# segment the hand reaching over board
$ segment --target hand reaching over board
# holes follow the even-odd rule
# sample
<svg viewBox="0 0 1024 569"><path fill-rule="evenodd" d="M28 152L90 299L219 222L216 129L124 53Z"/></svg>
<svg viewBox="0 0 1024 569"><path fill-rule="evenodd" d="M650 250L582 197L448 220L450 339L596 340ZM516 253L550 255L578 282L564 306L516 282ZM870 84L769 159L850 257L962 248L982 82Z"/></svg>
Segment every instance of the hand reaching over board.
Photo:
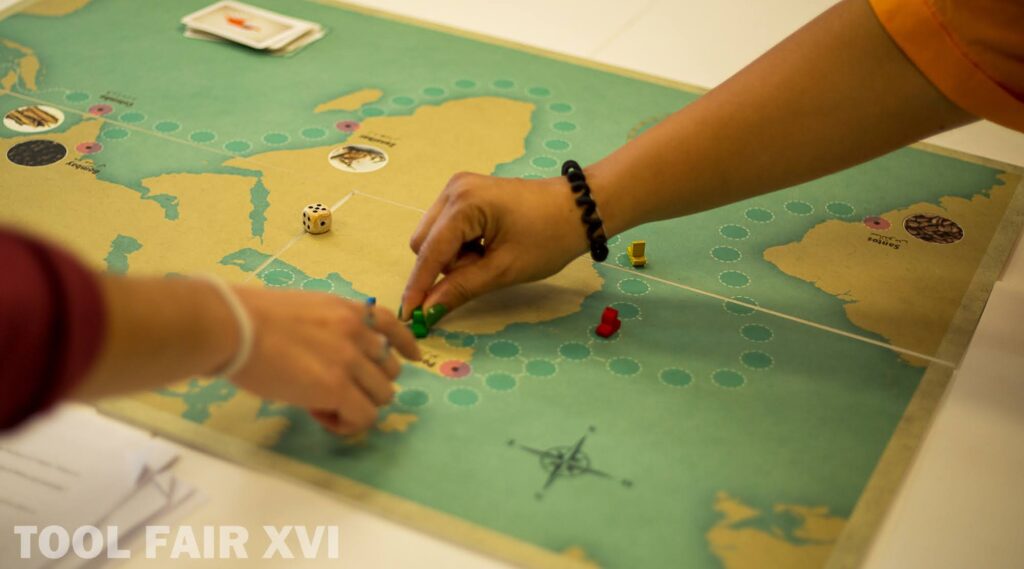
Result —
<svg viewBox="0 0 1024 569"><path fill-rule="evenodd" d="M249 360L231 380L261 396L306 407L325 427L343 434L350 434L371 428L377 416L377 408L391 403L394 392L392 384L402 369L391 349L392 345L406 359L419 360L420 354L413 337L390 311L372 306L366 306L325 294L294 291L276 291L254 288L237 288L237 292L250 316L257 333Z"/></svg>
<svg viewBox="0 0 1024 569"><path fill-rule="evenodd" d="M403 294L401 316L407 320L416 307L424 307L429 326L447 312L484 293L516 284L542 279L556 273L587 249L587 242L579 218L580 214L565 179L527 180L500 178L463 173L454 176L423 218L409 241L418 258Z"/></svg>
<svg viewBox="0 0 1024 569"><path fill-rule="evenodd" d="M71 378L72 397L94 399L160 387L191 376L224 376L261 397L305 407L328 428L343 434L351 434L371 428L377 416L377 408L391 402L394 392L392 384L401 368L392 348L407 359L418 360L421 356L413 337L390 311L321 293L227 285L215 279L209 280L98 276L105 300L106 334L101 351L85 378Z"/></svg>

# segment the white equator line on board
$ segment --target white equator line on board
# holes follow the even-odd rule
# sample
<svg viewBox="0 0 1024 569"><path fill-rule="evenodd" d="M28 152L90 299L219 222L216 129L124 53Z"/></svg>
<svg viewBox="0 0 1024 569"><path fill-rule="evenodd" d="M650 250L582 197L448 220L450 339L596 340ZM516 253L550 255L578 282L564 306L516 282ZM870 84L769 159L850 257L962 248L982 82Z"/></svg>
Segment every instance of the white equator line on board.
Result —
<svg viewBox="0 0 1024 569"><path fill-rule="evenodd" d="M300 231L291 239L278 251L258 266L243 282L247 283L258 276L260 272L276 260L301 239L306 236L306 231ZM330 207L332 214L352 197L358 193L356 190L352 190Z"/></svg>
<svg viewBox="0 0 1024 569"><path fill-rule="evenodd" d="M751 309L756 311L839 335L887 349L906 355L922 359L952 368L957 367L954 363L890 344L885 342L861 336L856 334L780 312L693 287L612 264L605 264L606 267L635 276L644 278L670 286Z"/></svg>
<svg viewBox="0 0 1024 569"><path fill-rule="evenodd" d="M408 209L422 213L426 213L426 210L398 202L390 199L356 190L353 193L385 203Z"/></svg>

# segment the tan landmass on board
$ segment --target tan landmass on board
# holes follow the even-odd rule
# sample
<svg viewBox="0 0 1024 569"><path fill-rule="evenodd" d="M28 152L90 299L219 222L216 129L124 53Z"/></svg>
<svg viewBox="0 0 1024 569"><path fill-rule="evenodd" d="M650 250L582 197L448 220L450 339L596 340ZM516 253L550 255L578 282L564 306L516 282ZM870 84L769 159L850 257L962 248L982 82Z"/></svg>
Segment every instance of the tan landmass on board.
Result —
<svg viewBox="0 0 1024 569"><path fill-rule="evenodd" d="M402 433L406 432L412 424L420 419L417 415L408 413L390 412L384 419L377 424L377 429L382 432L387 433L397 432Z"/></svg>
<svg viewBox="0 0 1024 569"><path fill-rule="evenodd" d="M252 235L250 193L258 178L212 173L201 174L177 173L143 179L142 184L153 193L177 196L178 220L163 223L159 230L154 227L137 231L136 239L144 246L131 257L132 274L163 274L171 270L186 274L203 272L216 274L230 281L241 282L248 276L236 267L221 265L220 260L229 253L246 248L261 248L260 239Z"/></svg>
<svg viewBox="0 0 1024 569"><path fill-rule="evenodd" d="M844 306L848 319L857 326L885 337L892 345L927 355L934 355L942 342L1009 203L1020 176L1013 174L1001 174L1002 183L970 199L945 196L938 204L922 203L880 214L892 224L888 230L882 231L870 228L860 221L827 221L811 229L800 241L767 249L763 257L788 274L812 283L820 289L849 302ZM964 238L952 244L929 243L913 237L903 229L903 220L915 214L941 215L954 221L963 228ZM897 239L898 249L872 241L876 240ZM904 355L904 360L916 365L924 365L924 359Z"/></svg>
<svg viewBox="0 0 1024 569"><path fill-rule="evenodd" d="M419 344L423 357L421 361L411 364L438 374L441 363L451 360L456 360L467 362L472 358L474 351L473 347L454 346L445 341L445 339L435 335L419 340Z"/></svg>
<svg viewBox="0 0 1024 569"><path fill-rule="evenodd" d="M97 140L103 119L89 119L63 132L47 133L47 139L62 143L68 150L68 157L56 163L40 167L8 166L4 172L4 189L0 193L0 220L59 242L96 268L101 268L115 238L121 234L135 239L143 246L129 256L131 274L151 274L212 272L230 280L240 281L246 275L236 268L222 265L218 262L226 254L247 247L259 247L259 240L251 236L249 193L257 178L219 174L170 174L144 179L141 184L153 194L169 194L177 197L178 220L168 220L158 203L129 188L99 179L85 167L102 167L103 153L91 159L80 155L74 148L81 142ZM5 155L8 148L31 137L0 139L0 151Z"/></svg>
<svg viewBox="0 0 1024 569"><path fill-rule="evenodd" d="M89 4L92 0L37 0L20 12L31 15L56 17L68 15L84 7Z"/></svg>
<svg viewBox="0 0 1024 569"><path fill-rule="evenodd" d="M202 424L208 428L230 435L234 438L244 440L263 447L273 446L291 423L287 417L274 415L260 417L259 412L263 399L251 393L240 389L233 397L224 402L211 405L209 419Z"/></svg>
<svg viewBox="0 0 1024 569"><path fill-rule="evenodd" d="M583 548L579 546L571 546L562 551L562 556L573 561L574 563L573 567L591 567L596 569L600 567L597 563L590 559Z"/></svg>
<svg viewBox="0 0 1024 569"><path fill-rule="evenodd" d="M61 244L95 267L101 268L115 238L120 234L134 237L161 225L164 214L157 203L141 199L140 194L128 188L98 179L91 172L69 166L68 162L83 159L76 163L83 167L91 167L94 162L79 155L75 148L80 142L96 140L103 120L86 120L63 132L48 132L45 138L64 144L69 154L62 160L48 166L28 167L8 163L4 164L0 197L0 221L46 237ZM39 136L30 135L0 139L0 155L5 156L10 147Z"/></svg>
<svg viewBox="0 0 1024 569"><path fill-rule="evenodd" d="M846 520L840 517L829 515L829 509L824 506L813 507L796 505L777 504L772 508L778 513L787 513L802 520L803 524L792 533L801 540L816 542L834 542L839 536L846 524Z"/></svg>
<svg viewBox="0 0 1024 569"><path fill-rule="evenodd" d="M381 98L383 93L380 89L370 88L366 88L355 91L318 105L314 110L315 114L330 111L354 111L367 104L375 102Z"/></svg>
<svg viewBox="0 0 1024 569"><path fill-rule="evenodd" d="M238 387L234 394L222 401L217 400L217 394L201 395L204 399L213 399L208 405L209 417L203 422L203 426L238 439L263 447L274 446L291 424L289 417L277 415L259 415L264 399ZM200 379L181 382L166 388L170 395L153 392L147 392L136 395L132 398L149 406L177 416L183 415L188 408L184 395L211 388L213 379ZM416 414L391 411L375 426L380 433L405 433L420 419ZM368 432L343 437L343 443L351 445L365 445L368 441ZM232 389L223 383L217 383L227 389Z"/></svg>
<svg viewBox="0 0 1024 569"><path fill-rule="evenodd" d="M10 90L17 82L19 76L18 71L14 70L10 70L0 81L0 90L6 92Z"/></svg>
<svg viewBox="0 0 1024 569"><path fill-rule="evenodd" d="M40 68L40 62L34 51L30 48L8 39L0 39L0 44L6 47L20 52L22 55L16 62L16 69L9 71L0 84L6 92L20 79L25 89L29 91L35 91L37 88L37 78Z"/></svg>
<svg viewBox="0 0 1024 569"><path fill-rule="evenodd" d="M334 213L332 232L297 240L280 257L310 274L339 272L358 290L377 297L382 305L397 306L415 258L407 242L421 217L454 173L463 170L490 173L497 165L520 157L525 152L524 141L530 130L533 105L503 98L481 97L421 107L409 116L368 118L348 142L378 146L388 154L389 165L370 173L351 173L334 168L327 159L332 147L274 151L228 161L229 166L262 170L264 185L271 193L264 247L270 251L278 250L300 233L296 216L307 203L318 202L333 205L348 197ZM600 289L603 281L591 263L581 259L546 281L518 287L487 296L460 309L442 322L443 329L475 334L494 333L513 323L537 323L577 312L586 297Z"/></svg>
<svg viewBox="0 0 1024 569"><path fill-rule="evenodd" d="M794 543L785 539L777 528L768 531L745 523L761 516L761 512L724 493L719 491L713 508L722 514L722 519L709 530L706 537L713 553L718 557L725 569L819 569L824 566L838 537L846 523L843 518L829 515L827 508L780 504L774 506L774 511L790 513L801 520L801 525L792 534L807 543Z"/></svg>
<svg viewBox="0 0 1024 569"><path fill-rule="evenodd" d="M239 389L230 398L223 401L214 401L209 404L209 418L202 423L205 427L251 443L255 445L267 447L274 445L290 424L289 418L281 416L259 416L262 399L247 391ZM166 395L155 392L146 392L131 396L134 400L173 415L181 416L188 408L183 396L191 390L199 390L210 387L212 379L197 380L194 386L188 381L169 386L167 390L177 395Z"/></svg>

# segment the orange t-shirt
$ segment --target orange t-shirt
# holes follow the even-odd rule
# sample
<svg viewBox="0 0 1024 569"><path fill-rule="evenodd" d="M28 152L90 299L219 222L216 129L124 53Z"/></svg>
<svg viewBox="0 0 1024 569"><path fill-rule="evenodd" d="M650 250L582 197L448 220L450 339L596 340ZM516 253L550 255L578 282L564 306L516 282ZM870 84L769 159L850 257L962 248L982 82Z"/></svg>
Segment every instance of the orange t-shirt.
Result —
<svg viewBox="0 0 1024 569"><path fill-rule="evenodd" d="M870 0L874 11L889 34L907 56L939 90L953 102L968 112L1024 133L1024 3L1020 0Z"/></svg>

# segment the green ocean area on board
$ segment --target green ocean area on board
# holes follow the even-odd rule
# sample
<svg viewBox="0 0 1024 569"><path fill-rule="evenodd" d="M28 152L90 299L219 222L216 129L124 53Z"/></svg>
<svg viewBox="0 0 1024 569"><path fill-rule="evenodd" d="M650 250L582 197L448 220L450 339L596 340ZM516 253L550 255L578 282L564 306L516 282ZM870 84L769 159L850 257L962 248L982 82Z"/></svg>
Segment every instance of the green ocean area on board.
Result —
<svg viewBox="0 0 1024 569"><path fill-rule="evenodd" d="M291 421L274 446L277 452L557 552L576 545L607 567L718 566L704 536L720 517L712 505L722 490L767 513L778 503L826 506L834 516L849 516L923 373L888 350L599 265L605 285L574 314L537 325L518 324L485 337L435 330L448 344L474 348L470 375L456 380L409 367L393 409L420 417L407 434L372 434L370 444L352 446L327 433L301 410L264 403L259 416L287 416ZM255 171L223 166L231 156L339 144L348 138L334 123L374 116L403 116L447 100L483 96L514 98L537 105L523 157L495 169L502 176L554 176L564 158L590 163L622 144L639 125L647 125L695 99L689 92L321 4L273 1L253 3L328 26L329 35L293 58L271 58L238 47L184 39L178 20L209 1L97 0L66 18L16 16L0 23L0 35L36 50L44 69L38 92L14 91L84 112L109 91L130 96L133 105L116 107L99 138L103 145L101 177L159 201L169 219L177 218L175 195L152 196L141 180L172 172L215 172L253 177L248 203L252 235L263 235L263 211L275 199ZM612 240L610 262L624 267L626 246L632 238L648 241L649 275L771 308L876 340L881 338L848 322L840 300L782 272L761 257L765 248L798 240L813 226L829 219L851 220L947 196L971 197L998 183L996 170L910 149L897 152L839 175L706 213L638 228ZM328 274L311 274L254 249L225 252L221 263L252 274L266 285L328 292L359 300L374 292L353 290L341 266ZM571 447L581 439L589 465L607 476L581 474L546 486L550 473L543 460L521 448ZM185 418L200 424L237 392L230 383L217 381L163 394L186 401ZM383 99L354 111L312 112L316 105L362 88L381 88ZM108 270L130 273L130 253L147 245L121 235L111 246ZM624 332L608 341L592 334L605 305L619 309ZM20 98L1 97L2 111L24 104ZM0 76L15 54L0 50ZM780 538L799 543L789 530Z"/></svg>

